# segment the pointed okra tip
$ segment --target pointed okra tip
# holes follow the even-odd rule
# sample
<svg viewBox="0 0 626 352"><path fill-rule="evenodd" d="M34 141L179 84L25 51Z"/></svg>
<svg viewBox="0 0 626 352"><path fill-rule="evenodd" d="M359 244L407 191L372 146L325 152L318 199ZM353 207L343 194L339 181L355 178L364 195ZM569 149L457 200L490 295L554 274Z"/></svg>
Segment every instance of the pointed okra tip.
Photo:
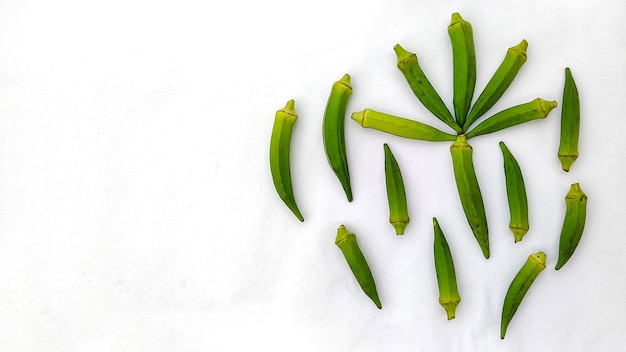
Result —
<svg viewBox="0 0 626 352"><path fill-rule="evenodd" d="M294 99L290 99L283 108L278 111L281 112L282 112L295 117L296 116L295 107L295 101Z"/></svg>
<svg viewBox="0 0 626 352"><path fill-rule="evenodd" d="M395 44L397 45L394 45L393 49L397 57L397 65L399 65L404 61L411 57L417 55L414 53L404 49L400 44Z"/></svg>
<svg viewBox="0 0 626 352"><path fill-rule="evenodd" d="M466 22L461 16L458 12L456 12L452 14L451 18L450 27L456 24Z"/></svg>
<svg viewBox="0 0 626 352"><path fill-rule="evenodd" d="M566 200L570 199L571 200L581 201L587 199L587 195L584 193L579 184L580 183L573 183L575 184L571 184L570 189L567 195L566 196Z"/></svg>
<svg viewBox="0 0 626 352"><path fill-rule="evenodd" d="M336 246L340 246L346 241L353 238L356 238L355 234L346 229L346 227L342 224L337 230L337 234L335 242Z"/></svg>
<svg viewBox="0 0 626 352"><path fill-rule="evenodd" d="M345 86L351 90L352 89L350 79L351 79L350 75L346 73L347 74L344 74L342 78L336 82L336 84L340 84Z"/></svg>
<svg viewBox="0 0 626 352"><path fill-rule="evenodd" d="M570 169L573 164L577 159L577 155L559 155L558 158L560 161L562 166L562 170L568 173Z"/></svg>
<svg viewBox="0 0 626 352"><path fill-rule="evenodd" d="M366 127L364 126L365 120L365 114L367 110L368 109L365 109L359 112L355 112L351 114L351 118L358 123L363 127Z"/></svg>
<svg viewBox="0 0 626 352"><path fill-rule="evenodd" d="M529 259L533 261L541 266L545 268L546 264L546 255L544 252L540 251L541 252L534 253L529 256Z"/></svg>
<svg viewBox="0 0 626 352"><path fill-rule="evenodd" d="M522 56L526 57L526 52L528 47L528 43L525 39L521 39L523 40L517 45L510 48L512 51L516 52Z"/></svg>
<svg viewBox="0 0 626 352"><path fill-rule="evenodd" d="M536 100L542 113L543 118L547 117L550 112L558 105L556 101L548 101L541 98L537 98Z"/></svg>

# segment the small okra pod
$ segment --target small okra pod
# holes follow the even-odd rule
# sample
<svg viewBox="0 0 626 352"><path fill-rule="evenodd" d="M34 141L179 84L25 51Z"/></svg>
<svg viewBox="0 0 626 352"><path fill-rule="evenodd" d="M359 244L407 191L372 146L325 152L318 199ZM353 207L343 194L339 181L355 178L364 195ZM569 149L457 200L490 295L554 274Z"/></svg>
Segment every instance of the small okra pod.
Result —
<svg viewBox="0 0 626 352"><path fill-rule="evenodd" d="M399 44L396 44L393 48L397 56L397 66L405 77L410 87L416 96L425 107L439 119L455 130L457 133L461 133L461 129L453 117L443 101L424 73L419 64L416 54L406 50Z"/></svg>
<svg viewBox="0 0 626 352"><path fill-rule="evenodd" d="M487 222L483 200L477 179L473 163L473 151L471 146L467 141L465 135L459 135L454 143L450 147L452 158L454 174L458 192L465 215L474 235L480 246L485 258L490 258Z"/></svg>
<svg viewBox="0 0 626 352"><path fill-rule="evenodd" d="M566 212L559 242L559 255L555 269L558 270L565 265L572 255L578 245L583 233L586 219L586 213L587 197L580 187L579 183L573 183L565 198L566 204Z"/></svg>
<svg viewBox="0 0 626 352"><path fill-rule="evenodd" d="M371 128L398 136L411 139L436 142L441 141L454 141L456 136L443 132L429 125L412 120L387 114L369 109L366 109L360 112L356 112L352 114L351 118L365 128Z"/></svg>
<svg viewBox="0 0 626 352"><path fill-rule="evenodd" d="M290 147L292 132L297 116L294 108L295 100L289 100L285 107L276 112L270 143L270 166L273 182L279 196L300 221L305 221L297 206L294 196L290 170Z"/></svg>
<svg viewBox="0 0 626 352"><path fill-rule="evenodd" d="M578 146L580 122L580 115L579 94L573 77L569 68L565 68L565 81L562 104L560 144L558 152L558 157L561 162L563 170L567 172L578 157Z"/></svg>
<svg viewBox="0 0 626 352"><path fill-rule="evenodd" d="M538 98L532 101L512 107L497 113L488 118L479 124L473 129L466 134L468 139L477 136L495 132L500 130L533 120L546 118L551 110L557 106L557 101L548 101Z"/></svg>
<svg viewBox="0 0 626 352"><path fill-rule="evenodd" d="M405 189L401 172L397 162L395 158L387 144L384 144L385 166L385 176L387 196L390 212L390 216L389 221L395 229L397 235L403 235L406 227L410 221L407 208L407 203Z"/></svg>
<svg viewBox="0 0 626 352"><path fill-rule="evenodd" d="M346 73L341 79L333 84L326 108L323 121L323 138L324 146L328 161L332 169L338 178L349 201L353 200L351 188L345 143L345 118L347 102L352 93L352 89L350 83L350 76Z"/></svg>
<svg viewBox="0 0 626 352"><path fill-rule="evenodd" d="M463 19L459 13L453 13L448 31L451 42L453 59L453 100L456 120L459 126L464 126L465 122L471 103L475 87L476 75L476 59L472 25Z"/></svg>
<svg viewBox="0 0 626 352"><path fill-rule="evenodd" d="M526 40L522 40L519 44L508 49L504 59L472 107L463 126L465 132L471 125L474 122L490 109L500 98L511 84L522 66L527 61L526 51L528 44Z"/></svg>
<svg viewBox="0 0 626 352"><path fill-rule="evenodd" d="M516 243L522 240L523 236L527 233L529 229L527 196L524 182L519 164L504 142L500 142L499 145L503 155L506 188L510 214L510 220L509 227L514 235L514 239Z"/></svg>
<svg viewBox="0 0 626 352"><path fill-rule="evenodd" d="M357 281L365 293L374 303L379 309L383 309L377 292L375 283L371 271L365 258L359 247L355 234L347 230L343 224L338 229L335 243L341 250L347 262Z"/></svg>
<svg viewBox="0 0 626 352"><path fill-rule="evenodd" d="M461 300L458 290L454 265L451 253L448 244L436 218L433 218L434 232L434 257L435 267L439 291L439 302L446 312L448 320L455 319L455 311Z"/></svg>
<svg viewBox="0 0 626 352"><path fill-rule="evenodd" d="M504 339L508 325L513 317L526 293L541 271L545 270L546 262L546 256L544 252L537 252L529 256L526 262L517 274L511 283L506 294L502 311L500 338Z"/></svg>

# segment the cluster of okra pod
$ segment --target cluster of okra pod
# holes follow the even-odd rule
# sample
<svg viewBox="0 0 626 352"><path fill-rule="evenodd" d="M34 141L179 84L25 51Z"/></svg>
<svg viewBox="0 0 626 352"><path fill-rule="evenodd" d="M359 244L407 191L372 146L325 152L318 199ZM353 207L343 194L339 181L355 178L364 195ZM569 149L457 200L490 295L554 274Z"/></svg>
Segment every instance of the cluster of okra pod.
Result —
<svg viewBox="0 0 626 352"><path fill-rule="evenodd" d="M476 78L476 61L472 25L455 12L448 29L453 55L453 97L454 115L450 112L421 69L416 55L395 44L397 64L415 95L428 110L452 129L456 134L447 133L424 123L368 109L352 114L351 118L365 128L371 128L405 138L435 142L452 141L450 148L456 185L466 219L486 259L490 257L487 223L483 201L472 159L472 148L467 139L497 131L532 120L546 118L557 102L539 98L498 112L471 128L502 96L526 61L527 42L523 40L517 45L508 49L504 59L476 101L472 104ZM348 200L353 201L344 138L344 126L347 102L352 93L349 74L347 74L333 84L323 120L323 141L329 164L341 183ZM295 202L290 173L290 145L292 130L297 118L293 99L276 113L270 144L270 163L273 180L279 196L300 221L305 221ZM505 144L500 142L504 163L506 189L510 213L510 226L515 242L520 242L529 229L527 196L520 166ZM560 144L558 155L564 171L568 171L578 156L578 144L580 113L578 92L570 70L566 67L562 107ZM453 260L447 241L436 218L433 218L434 234L434 261L440 296L439 302L445 310L449 320L455 318L455 311L460 301ZM559 255L555 270L560 269L571 257L581 238L585 222L587 198L578 183L574 183L565 197L566 211L559 241ZM545 252L537 252L530 255L511 283L503 303L500 337L504 338L507 328L521 301L533 282L546 265ZM401 171L389 147L384 144L385 176L391 224L398 235L402 235L409 221L406 196ZM382 308L374 280L366 260L356 241L356 235L341 225L338 229L335 243L341 250L350 268L364 292L378 308Z"/></svg>

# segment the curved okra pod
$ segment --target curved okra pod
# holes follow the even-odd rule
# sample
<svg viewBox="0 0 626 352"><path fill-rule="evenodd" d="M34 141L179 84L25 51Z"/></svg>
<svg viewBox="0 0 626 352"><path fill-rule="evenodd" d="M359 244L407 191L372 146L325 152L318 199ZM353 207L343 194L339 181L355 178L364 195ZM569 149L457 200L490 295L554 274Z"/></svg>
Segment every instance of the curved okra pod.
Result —
<svg viewBox="0 0 626 352"><path fill-rule="evenodd" d="M378 296L375 283L369 267L366 260L361 251L358 245L355 234L347 230L343 224L338 229L335 243L341 250L350 268L362 289L365 293L374 303L379 309L382 309L382 305Z"/></svg>
<svg viewBox="0 0 626 352"><path fill-rule="evenodd" d="M559 243L559 255L555 269L558 270L566 264L574 252L582 236L586 219L586 213L587 197L580 187L579 183L574 183L571 187L565 198L566 204L566 212Z"/></svg>
<svg viewBox="0 0 626 352"><path fill-rule="evenodd" d="M467 139L481 135L495 132L516 125L533 120L546 118L551 110L557 106L557 101L548 101L538 98L532 101L512 107L497 113L488 118L479 124L473 129L466 134Z"/></svg>
<svg viewBox="0 0 626 352"><path fill-rule="evenodd" d="M343 188L349 202L353 199L352 195L345 143L345 137L344 133L346 108L347 102L352 92L349 75L345 74L340 80L334 83L327 104L323 121L323 138L324 146L328 161L332 169L337 176Z"/></svg>
<svg viewBox="0 0 626 352"><path fill-rule="evenodd" d="M464 126L465 122L471 103L475 87L476 75L476 59L473 35L473 30L471 24L463 19L459 13L453 13L448 31L451 42L453 59L453 100L456 120L459 126Z"/></svg>
<svg viewBox="0 0 626 352"><path fill-rule="evenodd" d="M406 227L410 221L407 208L407 203L405 189L401 172L397 162L395 158L387 144L384 144L385 164L385 176L387 196L390 212L390 216L389 221L395 229L397 235L403 235Z"/></svg>
<svg viewBox="0 0 626 352"><path fill-rule="evenodd" d="M510 214L510 220L509 227L513 233L515 242L520 242L529 229L528 214L528 206L525 186L521 171L518 162L503 142L500 142L499 145L503 154L505 177L506 188Z"/></svg>
<svg viewBox="0 0 626 352"><path fill-rule="evenodd" d="M369 109L366 109L360 112L356 112L352 114L351 118L365 128L372 128L398 136L406 138L427 141L454 141L456 136L443 132L429 125L412 120L387 114Z"/></svg>
<svg viewBox="0 0 626 352"><path fill-rule="evenodd" d="M400 44L396 44L393 48L397 56L397 66L405 77L410 87L416 96L425 107L439 119L455 130L458 134L462 132L460 127L455 120L439 95L431 84L421 68L418 62L416 54L405 50Z"/></svg>
<svg viewBox="0 0 626 352"><path fill-rule="evenodd" d="M519 44L508 49L504 59L472 107L463 126L465 132L471 125L474 122L483 115L495 104L508 88L516 76L522 66L527 61L526 51L528 44L526 40L522 40Z"/></svg>
<svg viewBox="0 0 626 352"><path fill-rule="evenodd" d="M560 144L558 152L558 157L561 162L563 170L567 172L578 157L578 145L580 122L580 115L579 94L573 77L569 68L565 68L565 83L562 102L561 125Z"/></svg>
<svg viewBox="0 0 626 352"><path fill-rule="evenodd" d="M292 131L297 118L294 107L295 100L289 100L284 108L276 112L270 143L270 166L273 182L280 197L284 202L300 221L305 221L298 208L294 197L290 169L290 147Z"/></svg>
<svg viewBox="0 0 626 352"><path fill-rule="evenodd" d="M472 156L473 153L472 148L467 142L465 135L459 135L454 143L450 147L452 158L454 173L458 191L465 215L474 235L480 246L485 258L489 258L490 254L489 249L489 244L487 222L482 196L476 176Z"/></svg>
<svg viewBox="0 0 626 352"><path fill-rule="evenodd" d="M434 257L435 267L439 291L439 302L445 310L449 321L455 318L455 311L461 300L458 290L454 265L451 253L448 244L436 218L433 218L434 232Z"/></svg>
<svg viewBox="0 0 626 352"><path fill-rule="evenodd" d="M546 265L546 256L544 252L539 252L530 255L524 265L517 274L511 283L506 294L502 310L500 338L504 339L508 325L513 317L526 293L540 272L544 270Z"/></svg>

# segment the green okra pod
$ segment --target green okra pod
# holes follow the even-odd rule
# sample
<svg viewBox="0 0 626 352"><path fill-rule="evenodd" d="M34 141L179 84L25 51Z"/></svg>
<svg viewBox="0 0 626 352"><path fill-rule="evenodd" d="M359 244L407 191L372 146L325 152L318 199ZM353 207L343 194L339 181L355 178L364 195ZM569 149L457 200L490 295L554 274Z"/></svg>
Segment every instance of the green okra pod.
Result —
<svg viewBox="0 0 626 352"><path fill-rule="evenodd" d="M297 118L294 106L295 100L289 100L285 107L276 112L270 143L270 166L273 182L279 196L300 221L305 221L297 206L294 195L292 184L290 168L290 148L292 131Z"/></svg>
<svg viewBox="0 0 626 352"><path fill-rule="evenodd" d="M502 311L500 338L504 339L508 326L517 310L521 302L528 290L539 274L545 269L546 263L546 256L544 252L539 252L530 255L511 283L506 294Z"/></svg>
<svg viewBox="0 0 626 352"><path fill-rule="evenodd" d="M459 126L464 126L465 122L472 100L476 79L476 58L473 34L473 30L471 24L462 18L459 13L453 13L448 31L451 42L453 59L453 100L456 120Z"/></svg>
<svg viewBox="0 0 626 352"><path fill-rule="evenodd" d="M344 225L341 225L338 229L335 243L341 250L349 266L361 288L365 293L374 303L380 310L382 307L377 291L373 276L366 260L357 243L356 235L346 229Z"/></svg>
<svg viewBox="0 0 626 352"><path fill-rule="evenodd" d="M458 290L454 265L451 253L445 237L436 218L433 218L434 234L434 257L435 267L439 291L439 303L445 310L449 321L455 318L455 311L461 300Z"/></svg>
<svg viewBox="0 0 626 352"><path fill-rule="evenodd" d="M332 169L338 178L349 201L353 201L347 158L345 143L345 118L347 102L352 93L352 88L350 84L350 76L346 73L341 79L333 84L326 108L323 121L323 138L324 146L328 161Z"/></svg>
<svg viewBox="0 0 626 352"><path fill-rule="evenodd" d="M473 162L473 151L471 146L467 141L465 135L459 135L454 143L450 147L452 158L454 174L458 192L465 215L474 235L480 246L485 258L489 258L490 254L489 249L489 244L487 222L482 196L477 179Z"/></svg>
<svg viewBox="0 0 626 352"><path fill-rule="evenodd" d="M557 106L557 101L548 101L538 98L532 101L512 107L497 113L488 118L479 124L473 129L466 134L468 139L477 136L495 132L516 125L533 120L546 118L551 110Z"/></svg>
<svg viewBox="0 0 626 352"><path fill-rule="evenodd" d="M561 162L563 170L567 172L578 157L578 146L580 123L580 113L579 96L576 84L569 68L565 68L565 81L562 104L560 144L558 152L558 157Z"/></svg>
<svg viewBox="0 0 626 352"><path fill-rule="evenodd" d="M566 212L560 236L559 245L559 255L555 269L558 270L566 264L573 254L582 236L585 224L586 218L587 195L581 190L579 183L573 183L565 198L566 204Z"/></svg>
<svg viewBox="0 0 626 352"><path fill-rule="evenodd" d="M456 136L443 132L429 125L412 120L387 114L370 109L366 109L362 111L353 113L350 117L364 128L372 128L398 136L406 138L427 141L454 141Z"/></svg>
<svg viewBox="0 0 626 352"><path fill-rule="evenodd" d="M420 101L432 114L452 128L458 133L461 133L461 128L455 120L443 101L430 82L419 65L416 54L405 50L400 44L396 44L393 48L397 56L397 66L404 76L410 87L416 96Z"/></svg>
<svg viewBox="0 0 626 352"><path fill-rule="evenodd" d="M389 221L395 229L397 235L403 235L406 227L410 221L408 213L406 196L404 184L401 172L397 162L393 154L387 144L384 144L385 166L385 178L387 195L390 212Z"/></svg>
<svg viewBox="0 0 626 352"><path fill-rule="evenodd" d="M528 44L526 40L522 40L519 44L508 49L504 59L472 107L463 126L465 132L471 125L474 122L488 111L500 98L511 84L522 66L527 61L526 51Z"/></svg>
<svg viewBox="0 0 626 352"><path fill-rule="evenodd" d="M510 214L510 220L509 227L513 233L515 242L520 242L529 229L528 212L528 206L525 186L520 167L517 161L504 142L500 142L499 145L503 155L506 188Z"/></svg>

